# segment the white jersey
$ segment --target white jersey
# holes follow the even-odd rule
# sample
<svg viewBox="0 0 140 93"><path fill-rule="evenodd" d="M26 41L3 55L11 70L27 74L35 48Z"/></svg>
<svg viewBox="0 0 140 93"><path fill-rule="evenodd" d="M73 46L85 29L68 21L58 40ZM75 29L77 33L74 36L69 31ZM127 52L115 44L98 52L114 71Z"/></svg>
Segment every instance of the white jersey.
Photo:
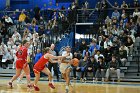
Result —
<svg viewBox="0 0 140 93"><path fill-rule="evenodd" d="M66 59L64 60L70 61L72 61L70 60L74 57L73 56L71 52L70 55L66 57ZM68 53L66 51L62 53L62 56L64 56Z"/></svg>
<svg viewBox="0 0 140 93"><path fill-rule="evenodd" d="M60 72L63 73L67 73L65 72L66 70L67 69L71 69L72 68L70 64L65 63L61 63L60 66ZM70 55L66 57L65 61L66 59L69 63L73 57L72 53L70 53ZM65 50L62 54L62 56L65 56L67 53Z"/></svg>

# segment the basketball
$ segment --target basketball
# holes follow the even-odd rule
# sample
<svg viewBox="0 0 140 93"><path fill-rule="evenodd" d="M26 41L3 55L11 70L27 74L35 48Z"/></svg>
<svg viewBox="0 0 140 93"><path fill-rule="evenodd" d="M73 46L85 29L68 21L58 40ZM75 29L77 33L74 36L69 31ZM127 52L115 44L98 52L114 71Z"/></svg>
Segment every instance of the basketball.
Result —
<svg viewBox="0 0 140 93"><path fill-rule="evenodd" d="M73 61L72 65L74 66L78 66L79 62L80 61L76 58L74 58Z"/></svg>

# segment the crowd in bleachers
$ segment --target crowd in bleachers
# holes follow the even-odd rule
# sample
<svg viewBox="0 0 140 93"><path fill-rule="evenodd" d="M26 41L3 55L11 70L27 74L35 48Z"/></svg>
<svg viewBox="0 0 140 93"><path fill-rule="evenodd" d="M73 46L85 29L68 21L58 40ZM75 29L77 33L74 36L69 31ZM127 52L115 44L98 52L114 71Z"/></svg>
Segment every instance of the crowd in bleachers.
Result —
<svg viewBox="0 0 140 93"><path fill-rule="evenodd" d="M81 71L82 73L80 77L82 81L87 79L87 71L92 72L93 74L93 80L98 80L99 74L100 74L103 82L106 76L106 80L108 81L110 74L115 73L117 74L118 81L120 81L120 74L121 70L120 67L125 66L126 66L127 60L127 59L129 56L133 56L133 47L135 42L135 38L139 37L140 35L140 13L138 9L139 5L138 6L139 2L134 0L134 5L130 6L128 6L124 0L121 6L119 6L116 1L114 6L114 8L113 6L114 11L110 17L108 16L107 15L105 19L102 19L103 21L102 25L100 25L99 29L96 34L94 38L93 36L92 42L89 43L91 44L87 44L86 39L80 40L82 41L75 45L79 45L79 50L77 50L77 46L76 47L77 52L75 52L76 58L78 58L80 61L79 66L75 67L74 67L73 71L74 75L74 78L76 78L76 71ZM129 8L134 8L136 9L132 12L131 10L126 10ZM96 7L97 8L97 11L99 11L99 8L98 9L97 6L102 2L98 2ZM81 57L80 59L80 54L82 54ZM118 12L121 10L122 10L122 12ZM101 10L103 8L101 7L100 7Z"/></svg>
<svg viewBox="0 0 140 93"><path fill-rule="evenodd" d="M80 46L78 51L74 51L74 57L78 58L80 60L79 65L80 66L74 67L73 68L73 74L75 79L76 77L76 72L78 71L82 72L81 77L80 77L82 81L85 80L89 71L93 73L93 80L97 80L101 73L102 81L104 81L105 77L108 79L110 75L110 73L117 73L118 80L120 80L120 66L125 66L127 59L128 56L132 56L133 48L133 43L135 42L135 38L139 36L140 36L140 13L138 9L139 5L138 1L134 1L134 3L135 11L134 11L127 15L126 8L131 7L128 5L123 1L123 5L119 6L116 1L114 7L116 7L113 12L111 17L107 16L104 20L104 25L100 26L98 31L90 44L88 45L85 40L82 40L82 43L78 45ZM30 41L31 44L29 50L29 54L33 59L36 53L40 53L40 50L36 50L38 49L42 49L42 47L50 46L51 43L56 43L51 41L53 39L57 38L58 40L59 34L61 39L61 34L59 33L65 33L65 32L70 25L71 23L76 22L76 12L77 6L74 2L72 4L68 11L60 11L54 10L48 14L47 18L48 20L41 15L40 13L40 9L37 5L34 9L34 14L33 19L27 12L23 11L19 14L13 13L9 15L3 15L0 22L0 55L2 55L2 62L6 62L6 66L1 66L4 68L8 68L7 64L11 63L13 64L13 68L15 68L15 59L16 61L15 53L18 47L20 47L22 41L26 39L26 40ZM81 8L85 11L88 7L88 2L85 2ZM117 8L122 8L122 12L118 12ZM103 0L103 7L107 7L104 5L106 4L105 0ZM97 10L101 10L99 6ZM64 10L65 8L61 9ZM100 4L100 2L97 3Z"/></svg>

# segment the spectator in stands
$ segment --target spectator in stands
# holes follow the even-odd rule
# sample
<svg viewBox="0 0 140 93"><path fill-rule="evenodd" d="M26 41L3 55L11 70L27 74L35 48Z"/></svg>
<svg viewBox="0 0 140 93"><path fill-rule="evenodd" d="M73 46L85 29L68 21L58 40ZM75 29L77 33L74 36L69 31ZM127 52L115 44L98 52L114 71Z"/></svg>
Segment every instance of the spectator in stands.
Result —
<svg viewBox="0 0 140 93"><path fill-rule="evenodd" d="M139 8L135 8L135 11L133 13L134 21L135 23L138 17L139 15L140 17L140 13L138 9Z"/></svg>
<svg viewBox="0 0 140 93"><path fill-rule="evenodd" d="M81 72L81 77L80 78L81 82L84 82L85 77L84 79L84 77L85 71L87 67L88 59L86 55L83 59L81 59L78 66L73 68L74 79L75 77L76 79L76 71Z"/></svg>
<svg viewBox="0 0 140 93"><path fill-rule="evenodd" d="M125 28L127 23L128 23L128 19L126 15L124 15L122 16L123 24L123 28Z"/></svg>
<svg viewBox="0 0 140 93"><path fill-rule="evenodd" d="M112 7L119 8L119 6L117 2L114 2L114 6Z"/></svg>
<svg viewBox="0 0 140 93"><path fill-rule="evenodd" d="M9 38L8 43L7 41L7 46L8 48L12 48L13 45L14 47L14 42L12 38Z"/></svg>
<svg viewBox="0 0 140 93"><path fill-rule="evenodd" d="M128 35L127 40L125 44L126 48L127 46L129 50L129 53L128 54L132 56L133 48L133 43L134 43L131 37L130 38Z"/></svg>
<svg viewBox="0 0 140 93"><path fill-rule="evenodd" d="M105 58L104 57L103 53L102 55L100 51L101 50L97 50L95 55L94 56L94 57L96 61L97 62L98 62L98 58L101 57Z"/></svg>
<svg viewBox="0 0 140 93"><path fill-rule="evenodd" d="M140 6L139 3L139 1L138 0L134 0L132 7L136 8Z"/></svg>
<svg viewBox="0 0 140 93"><path fill-rule="evenodd" d="M120 81L120 69L118 59L117 61L116 56L112 56L112 60L108 63L108 67L106 73L106 81L108 81L110 75L111 76L113 74L117 74L118 82Z"/></svg>
<svg viewBox="0 0 140 93"><path fill-rule="evenodd" d="M105 50L104 49L104 42L102 36L99 36L97 41L97 45L99 45L101 51Z"/></svg>
<svg viewBox="0 0 140 93"><path fill-rule="evenodd" d="M7 16L6 14L5 19L5 23L6 27L8 27L12 25L13 25L13 21L10 16Z"/></svg>
<svg viewBox="0 0 140 93"><path fill-rule="evenodd" d="M101 74L102 82L104 82L105 75L106 65L104 61L104 59L101 55L99 58L98 56L97 69L95 76L95 80L98 81L99 75L100 74Z"/></svg>
<svg viewBox="0 0 140 93"><path fill-rule="evenodd" d="M103 54L105 58L105 60L104 58L105 62L108 62L106 64L111 61L111 57L113 53L113 52L112 48L108 45L106 49L104 49Z"/></svg>
<svg viewBox="0 0 140 93"><path fill-rule="evenodd" d="M15 30L13 35L12 36L13 41L15 42L17 35L19 38L20 41L21 39L21 35Z"/></svg>
<svg viewBox="0 0 140 93"><path fill-rule="evenodd" d="M112 21L109 17L108 15L105 20L105 23L108 29L111 25L112 23Z"/></svg>
<svg viewBox="0 0 140 93"><path fill-rule="evenodd" d="M108 37L107 35L106 38L104 42L104 49L106 49L108 45L111 46L112 46L112 42Z"/></svg>
<svg viewBox="0 0 140 93"><path fill-rule="evenodd" d="M110 18L112 18L116 17L118 21L120 17L120 14L116 8L112 14L112 17Z"/></svg>
<svg viewBox="0 0 140 93"><path fill-rule="evenodd" d="M97 11L101 9L101 3L99 2L98 1L95 7L95 8Z"/></svg>
<svg viewBox="0 0 140 93"><path fill-rule="evenodd" d="M125 9L123 8L128 8L128 6L124 0L121 6L121 8Z"/></svg>
<svg viewBox="0 0 140 93"><path fill-rule="evenodd" d="M19 36L16 36L16 38L14 44L14 45L19 46L20 45L22 41L20 39L19 41Z"/></svg>
<svg viewBox="0 0 140 93"><path fill-rule="evenodd" d="M125 66L125 65L127 61L127 52L122 45L119 49L119 56L121 63L120 65Z"/></svg>
<svg viewBox="0 0 140 93"><path fill-rule="evenodd" d="M26 18L26 14L25 16L24 12L23 10L19 16L19 22L24 22Z"/></svg>
<svg viewBox="0 0 140 93"><path fill-rule="evenodd" d="M35 64L42 56L41 50L39 49L37 49L37 54L36 52L34 59L35 57L33 64Z"/></svg>
<svg viewBox="0 0 140 93"><path fill-rule="evenodd" d="M99 45L97 45L96 40L92 40L91 45L90 43L89 52L90 50L92 55L95 54L96 49L97 50L101 50L100 49Z"/></svg>
<svg viewBox="0 0 140 93"><path fill-rule="evenodd" d="M88 48L87 46L85 50L83 50L83 54L82 57L86 56L89 57L91 56L91 51L88 50Z"/></svg>
<svg viewBox="0 0 140 93"><path fill-rule="evenodd" d="M84 51L87 47L87 45L85 41L86 40L82 40L82 42L79 47L79 51L82 53L83 53L83 49Z"/></svg>
<svg viewBox="0 0 140 93"><path fill-rule="evenodd" d="M34 11L34 16L36 20L39 20L40 18L40 8L36 5L37 6L33 9Z"/></svg>

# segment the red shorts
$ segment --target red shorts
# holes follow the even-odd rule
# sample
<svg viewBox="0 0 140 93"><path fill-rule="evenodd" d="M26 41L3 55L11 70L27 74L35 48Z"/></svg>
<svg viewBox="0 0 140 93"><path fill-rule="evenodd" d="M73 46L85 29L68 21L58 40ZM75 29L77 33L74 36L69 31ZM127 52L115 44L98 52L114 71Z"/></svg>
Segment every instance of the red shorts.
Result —
<svg viewBox="0 0 140 93"><path fill-rule="evenodd" d="M34 67L33 69L34 73L39 74L45 67L46 66L41 67L35 66Z"/></svg>
<svg viewBox="0 0 140 93"><path fill-rule="evenodd" d="M24 69L22 68L27 67L27 63L25 61L21 60L17 60L16 63L16 68L19 69Z"/></svg>

